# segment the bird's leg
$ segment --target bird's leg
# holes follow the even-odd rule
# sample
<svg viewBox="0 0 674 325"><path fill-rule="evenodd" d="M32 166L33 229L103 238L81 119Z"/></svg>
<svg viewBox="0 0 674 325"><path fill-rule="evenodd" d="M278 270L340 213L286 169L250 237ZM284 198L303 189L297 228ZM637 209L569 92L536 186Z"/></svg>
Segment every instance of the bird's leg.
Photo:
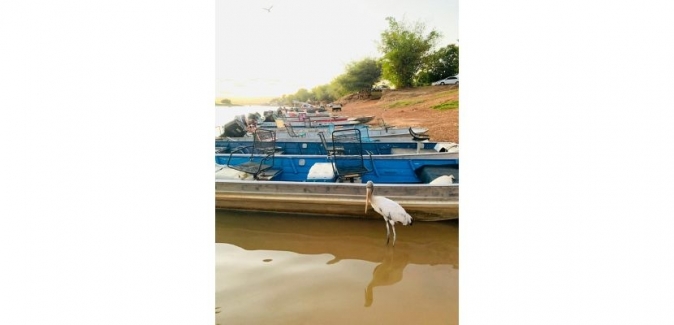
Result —
<svg viewBox="0 0 674 325"><path fill-rule="evenodd" d="M387 220L385 220L386 227L387 231L387 238L386 245L388 245L389 241L390 232L389 229L389 225Z"/></svg>
<svg viewBox="0 0 674 325"><path fill-rule="evenodd" d="M396 236L395 227L393 223L391 226L393 230L393 242L392 246L395 246Z"/></svg>

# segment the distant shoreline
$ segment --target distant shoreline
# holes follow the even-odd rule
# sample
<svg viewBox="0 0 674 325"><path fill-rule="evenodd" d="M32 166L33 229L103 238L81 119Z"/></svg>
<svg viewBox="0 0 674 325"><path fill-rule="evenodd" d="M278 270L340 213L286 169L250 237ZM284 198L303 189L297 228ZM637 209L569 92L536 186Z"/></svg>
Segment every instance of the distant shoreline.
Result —
<svg viewBox="0 0 674 325"><path fill-rule="evenodd" d="M221 106L227 106L227 102L231 103L232 106L261 105L265 105L264 106L268 105L275 97L246 97L234 96L220 97L216 96L215 101L216 105ZM222 105L224 101L225 105Z"/></svg>

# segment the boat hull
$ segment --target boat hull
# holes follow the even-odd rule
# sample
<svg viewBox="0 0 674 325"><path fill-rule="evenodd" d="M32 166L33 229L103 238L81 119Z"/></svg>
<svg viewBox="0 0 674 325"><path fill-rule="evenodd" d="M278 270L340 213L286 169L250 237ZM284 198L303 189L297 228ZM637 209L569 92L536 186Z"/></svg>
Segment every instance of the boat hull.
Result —
<svg viewBox="0 0 674 325"><path fill-rule="evenodd" d="M252 211L315 214L338 217L369 218L383 218L369 207L366 214L365 209L365 184L345 183L314 183L306 182L302 183L277 181L254 181L216 180L215 189L216 209L228 209ZM459 188L458 184L448 185L406 184L375 184L375 194L385 196L399 203L417 221L433 221L458 219L458 194Z"/></svg>

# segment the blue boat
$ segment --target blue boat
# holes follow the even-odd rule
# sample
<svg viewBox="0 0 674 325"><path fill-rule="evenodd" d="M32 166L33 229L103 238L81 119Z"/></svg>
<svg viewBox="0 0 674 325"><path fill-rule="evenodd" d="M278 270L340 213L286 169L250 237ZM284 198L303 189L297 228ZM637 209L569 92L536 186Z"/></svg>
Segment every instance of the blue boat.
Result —
<svg viewBox="0 0 674 325"><path fill-rule="evenodd" d="M373 155L364 153L363 146L357 130L333 133L333 141L326 154L277 154L277 144L274 140L273 131L257 131L261 134L268 133L264 138L253 142L252 146L238 148L228 154L215 154L215 186L216 208L243 210L314 214L366 218L382 218L371 209L365 214L365 182L372 181L375 185L375 195L385 196L399 203L417 220L444 220L458 218L459 158L428 158L417 155L401 154Z"/></svg>
<svg viewBox="0 0 674 325"><path fill-rule="evenodd" d="M363 149L366 153L374 155L409 154L423 154L444 153L446 157L458 157L458 149L456 144L449 142L426 142L404 141L383 141L379 142L362 142ZM276 141L277 153L281 155L327 155L324 143L315 139L299 138ZM253 142L252 138L249 140L215 140L215 152L220 154L229 153L239 148L252 146Z"/></svg>
<svg viewBox="0 0 674 325"><path fill-rule="evenodd" d="M458 158L458 144L450 142L431 142L426 138L416 138L416 141L408 140L372 140L367 135L367 130L356 128L358 131L337 130L337 133L346 132L358 132L361 136L360 140L363 151L369 155L413 154L420 155L422 154L428 157L451 158ZM282 155L327 155L328 140L326 140L326 134L330 135L330 142L336 130L331 130L328 132L319 131L316 136L311 138L299 137L278 139L278 132L274 130L276 153ZM243 147L246 148L252 148L254 141L254 136L246 138L241 138L215 139L215 153L229 153Z"/></svg>
<svg viewBox="0 0 674 325"><path fill-rule="evenodd" d="M430 182L433 175L441 176L443 172L454 175L454 179L458 182L458 171L459 159L444 158L446 159L420 158L407 155L390 155L386 156L364 156L362 161L367 173L363 173L360 177L341 181L353 181L365 183L370 180L376 183L397 183L418 184ZM334 159L327 158L326 155L283 155L274 157L271 167L259 173L257 177L264 180L302 182L340 182L338 173L333 169ZM215 154L216 168L240 165L249 161L250 155ZM216 178L227 179L244 179L248 177L256 178L252 174L248 176L243 176L239 173L221 171L219 175L216 170ZM357 155L338 159L338 164L349 165L359 164L362 160ZM424 168L437 171L424 176ZM426 168L439 166L448 168Z"/></svg>

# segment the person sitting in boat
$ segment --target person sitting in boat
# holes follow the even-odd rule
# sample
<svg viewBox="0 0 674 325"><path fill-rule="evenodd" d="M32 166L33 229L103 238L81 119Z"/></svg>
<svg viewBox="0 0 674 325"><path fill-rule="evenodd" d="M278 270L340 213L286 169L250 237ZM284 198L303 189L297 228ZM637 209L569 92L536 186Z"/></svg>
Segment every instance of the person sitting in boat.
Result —
<svg viewBox="0 0 674 325"><path fill-rule="evenodd" d="M257 127L257 121L253 119L252 121L251 119L247 125L247 131L251 133L254 133L256 131Z"/></svg>
<svg viewBox="0 0 674 325"><path fill-rule="evenodd" d="M244 123L246 127L246 130L251 133L254 133L257 127L257 117L256 115L251 113L247 117L244 115L241 116L244 118Z"/></svg>

